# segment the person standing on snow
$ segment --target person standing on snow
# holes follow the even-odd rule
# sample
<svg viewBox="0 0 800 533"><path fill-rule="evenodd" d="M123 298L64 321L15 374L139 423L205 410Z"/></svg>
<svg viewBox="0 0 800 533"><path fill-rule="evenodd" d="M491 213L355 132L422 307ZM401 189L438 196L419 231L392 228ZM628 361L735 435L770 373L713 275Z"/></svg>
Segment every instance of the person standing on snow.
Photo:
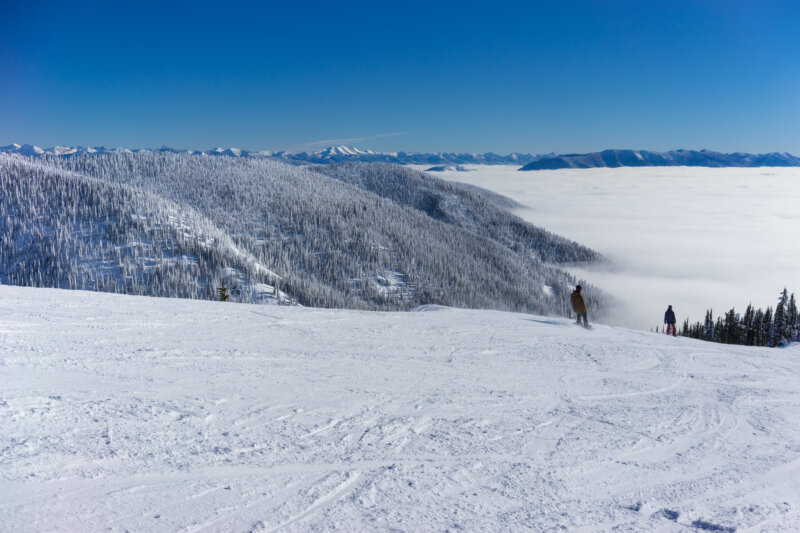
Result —
<svg viewBox="0 0 800 533"><path fill-rule="evenodd" d="M670 334L670 331L673 336L677 336L676 329L676 317L671 305L669 305L667 311L665 312L664 323L667 324L666 334Z"/></svg>
<svg viewBox="0 0 800 533"><path fill-rule="evenodd" d="M577 324L580 325L582 316L583 319L583 326L587 328L589 327L587 317L587 308L584 300L581 294L582 287L578 284L575 289L571 294L571 304L574 311L577 315Z"/></svg>

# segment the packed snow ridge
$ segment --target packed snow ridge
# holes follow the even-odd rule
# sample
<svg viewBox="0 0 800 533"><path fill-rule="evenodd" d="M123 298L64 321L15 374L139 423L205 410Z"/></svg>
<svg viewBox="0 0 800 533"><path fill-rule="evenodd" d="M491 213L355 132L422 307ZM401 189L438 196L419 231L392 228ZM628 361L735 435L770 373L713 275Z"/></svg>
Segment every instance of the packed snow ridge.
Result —
<svg viewBox="0 0 800 533"><path fill-rule="evenodd" d="M427 306L416 312L383 313L249 305L0 286L0 375L3 385L0 395L0 522L7 531L71 530L190 531L447 531L795 531L800 519L800 419L797 408L800 346L778 349L729 346L596 325L590 332L565 320L529 315Z"/></svg>

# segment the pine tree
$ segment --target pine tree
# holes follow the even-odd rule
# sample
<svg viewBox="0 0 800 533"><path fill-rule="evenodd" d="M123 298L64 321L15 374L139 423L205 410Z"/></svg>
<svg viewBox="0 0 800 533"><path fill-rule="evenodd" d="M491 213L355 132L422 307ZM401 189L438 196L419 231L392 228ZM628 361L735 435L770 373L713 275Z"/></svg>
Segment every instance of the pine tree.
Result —
<svg viewBox="0 0 800 533"><path fill-rule="evenodd" d="M742 319L743 336L742 343L749 346L753 346L755 343L755 335L754 324L755 312L751 302L748 306Z"/></svg>
<svg viewBox="0 0 800 533"><path fill-rule="evenodd" d="M753 337L753 345L758 346L764 346L763 324L764 320L764 311L759 309L755 311L752 323Z"/></svg>
<svg viewBox="0 0 800 533"><path fill-rule="evenodd" d="M762 320L761 335L762 339L761 346L773 346L770 344L772 336L773 316L773 311L771 307L768 307L763 316Z"/></svg>
<svg viewBox="0 0 800 533"><path fill-rule="evenodd" d="M731 344L741 344L740 328L739 321L739 317L733 308L725 314L724 325L724 331L721 336L724 343Z"/></svg>
<svg viewBox="0 0 800 533"><path fill-rule="evenodd" d="M788 293L785 287L780 296L777 304L775 310L772 329L770 337L770 346L783 346L787 344L791 336L788 331L788 326L789 322L788 318L787 307L789 298Z"/></svg>
<svg viewBox="0 0 800 533"><path fill-rule="evenodd" d="M713 327L712 338L713 342L721 343L725 343L725 323L722 316L718 316L716 322Z"/></svg>
<svg viewBox="0 0 800 533"><path fill-rule="evenodd" d="M787 316L789 340L792 342L800 342L800 317L798 313L798 309L794 293L791 293L787 307Z"/></svg>
<svg viewBox="0 0 800 533"><path fill-rule="evenodd" d="M714 331L713 312L710 308L706 313L704 322L703 335L703 339L709 341L714 341Z"/></svg>

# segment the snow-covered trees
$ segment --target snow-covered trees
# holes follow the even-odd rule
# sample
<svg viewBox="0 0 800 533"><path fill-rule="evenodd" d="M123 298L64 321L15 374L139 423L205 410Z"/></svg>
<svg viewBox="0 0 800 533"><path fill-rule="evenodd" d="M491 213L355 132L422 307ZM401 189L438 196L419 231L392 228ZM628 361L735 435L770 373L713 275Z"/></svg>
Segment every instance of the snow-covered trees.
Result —
<svg viewBox="0 0 800 533"><path fill-rule="evenodd" d="M708 310L703 323L690 324L688 318L684 323L680 333L684 336L727 344L740 344L754 346L784 346L792 342L800 342L800 316L794 294L789 294L785 287L779 296L776 308L769 307L765 310L753 308L752 304L748 305L744 315L740 316L733 308L714 322L712 310Z"/></svg>
<svg viewBox="0 0 800 533"><path fill-rule="evenodd" d="M265 302L297 301L305 305L370 309L403 309L430 303L554 314L568 314L568 294L576 279L551 264L598 260L596 252L526 223L505 210L496 195L439 180L409 169L383 164L336 165L331 167L300 167L267 160L166 153L110 153L67 157L44 156L36 160L0 154L0 281L5 283L87 289L138 294L214 299L222 281L242 288L238 301ZM584 283L593 315L606 304L603 294Z"/></svg>
<svg viewBox="0 0 800 533"><path fill-rule="evenodd" d="M260 283L268 283L272 277L260 271L253 258L240 252L228 236L206 218L187 206L181 206L142 190L119 183L91 178L72 172L30 162L20 158L5 158L0 164L0 281L10 284L96 290L123 293L210 299L214 297L214 286L225 268L230 268Z"/></svg>

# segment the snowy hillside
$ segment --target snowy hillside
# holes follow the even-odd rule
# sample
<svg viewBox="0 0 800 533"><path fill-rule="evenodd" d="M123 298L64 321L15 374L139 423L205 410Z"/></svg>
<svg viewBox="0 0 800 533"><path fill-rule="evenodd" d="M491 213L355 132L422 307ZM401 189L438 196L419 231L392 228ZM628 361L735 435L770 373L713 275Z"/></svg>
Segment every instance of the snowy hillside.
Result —
<svg viewBox="0 0 800 533"><path fill-rule="evenodd" d="M261 306L0 286L0 495L0 523L5 531L315 531L337 529L345 531L795 531L800 519L800 430L798 346L782 350L725 346L601 326L587 332L563 320L526 315L430 307L408 314Z"/></svg>
<svg viewBox="0 0 800 533"><path fill-rule="evenodd" d="M0 282L17 285L88 289L132 294L213 299L222 282L237 288L236 301L267 303L290 298L304 305L369 309L405 309L425 303L555 314L568 313L566 296L576 280L557 265L600 260L595 251L526 223L508 212L509 200L475 187L456 185L416 171L380 163L304 168L270 160L164 153L113 154L31 158L0 154ZM589 301L595 313L605 306L605 297L588 285Z"/></svg>

